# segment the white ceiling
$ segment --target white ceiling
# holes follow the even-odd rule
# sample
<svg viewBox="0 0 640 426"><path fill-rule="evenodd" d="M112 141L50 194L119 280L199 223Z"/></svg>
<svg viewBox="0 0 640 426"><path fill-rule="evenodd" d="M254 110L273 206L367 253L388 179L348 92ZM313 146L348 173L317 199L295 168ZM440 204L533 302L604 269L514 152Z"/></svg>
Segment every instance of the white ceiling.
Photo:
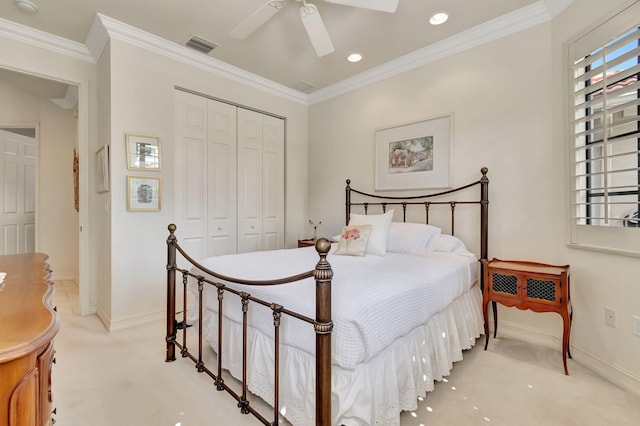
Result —
<svg viewBox="0 0 640 426"><path fill-rule="evenodd" d="M183 44L193 33L218 45L208 56L288 87L304 82L314 86L309 92L325 88L443 40L447 40L479 25L498 25L502 16L534 4L543 4L547 9L568 4L572 0L399 0L397 11L392 14L327 3L323 0L311 0L318 8L335 47L335 52L321 58L316 56L298 15L300 3L290 0L283 10L245 40L234 39L229 34L234 27L267 0L31 0L40 8L36 14L26 14L19 10L13 0L1 0L0 5L0 17L61 37L84 44L97 13L101 14L178 44ZM428 24L429 14L442 10L448 11L451 17L447 23L436 27ZM346 61L347 54L358 51L364 57L361 62L353 64ZM550 16L558 11L548 10Z"/></svg>

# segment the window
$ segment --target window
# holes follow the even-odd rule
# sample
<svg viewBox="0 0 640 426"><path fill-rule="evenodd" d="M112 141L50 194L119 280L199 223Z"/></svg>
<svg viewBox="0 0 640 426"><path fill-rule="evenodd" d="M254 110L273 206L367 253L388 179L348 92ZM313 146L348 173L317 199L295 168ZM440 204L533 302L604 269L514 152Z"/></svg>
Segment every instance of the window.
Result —
<svg viewBox="0 0 640 426"><path fill-rule="evenodd" d="M638 213L640 209L640 50L640 22L637 3L610 20L597 27L570 45L569 61L571 78L570 99L572 127L570 142L570 157L572 162L571 203L572 241L580 243L584 238L578 236L582 225L597 227L638 228L640 224ZM631 248L609 243L625 250Z"/></svg>

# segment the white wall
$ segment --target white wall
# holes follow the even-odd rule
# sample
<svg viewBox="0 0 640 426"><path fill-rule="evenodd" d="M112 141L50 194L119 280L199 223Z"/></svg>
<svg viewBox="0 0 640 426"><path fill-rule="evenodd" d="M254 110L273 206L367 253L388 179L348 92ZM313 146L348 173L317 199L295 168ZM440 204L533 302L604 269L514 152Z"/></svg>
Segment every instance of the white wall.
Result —
<svg viewBox="0 0 640 426"><path fill-rule="evenodd" d="M37 223L38 234L35 249L50 256L49 263L53 271L53 279L78 279L78 214L74 208L73 177L73 151L76 146L76 122L73 111L62 109L49 100L34 95L16 87L5 81L0 81L0 125L22 125L39 127L39 141L37 183L38 190Z"/></svg>
<svg viewBox="0 0 640 426"><path fill-rule="evenodd" d="M352 178L352 186L367 192L373 191L374 133L377 128L415 121L454 112L454 186L479 179L481 166L488 166L490 183L489 257L530 260L558 264L570 264L572 269L572 296L575 313L572 334L572 353L576 359L593 366L628 388L640 393L640 339L630 334L630 314L640 314L640 286L637 279L640 269L638 259L567 249L567 169L564 101L566 92L562 87L566 74L562 64L561 45L568 37L586 26L578 23L576 17L587 16L586 23L609 12L613 5L595 0L578 0L552 23L548 23L466 51L353 92L312 106L309 113L309 182L310 216L322 221L325 235L336 235L344 223L344 187L346 178ZM500 331L561 347L562 321L559 315L552 313L539 314L499 307ZM604 306L617 309L620 326L614 330L604 326ZM558 372L563 365L558 351Z"/></svg>
<svg viewBox="0 0 640 426"><path fill-rule="evenodd" d="M111 188L109 192L97 193L97 168L93 167L90 174L91 213L92 232L90 242L91 252L95 254L89 260L91 264L90 270L96 285L91 294L92 304L96 304L98 316L108 324L111 308L111 201L114 188ZM91 141L89 151L91 155L106 144L111 151L111 134L110 129L111 113L110 52L107 45L97 63L97 107L98 111L96 124L98 137ZM112 187L112 178L109 183ZM95 157L91 160L95 162Z"/></svg>
<svg viewBox="0 0 640 426"><path fill-rule="evenodd" d="M299 229L306 220L307 190L306 166L307 162L307 111L305 106L277 97L126 43L111 39L110 44L110 84L111 186L111 307L102 316L110 329L116 329L149 315L164 315L165 299L167 225L174 221L173 151L174 135L174 87L178 86L246 106L286 117L286 246L295 247ZM160 136L163 171L142 173L126 170L125 133L139 133ZM162 210L158 212L127 212L126 207L126 175L162 176Z"/></svg>
<svg viewBox="0 0 640 426"><path fill-rule="evenodd" d="M640 258L569 248L565 245L569 239L569 218L567 168L555 172L556 180L564 184L564 191L556 210L561 227L558 237L559 256L572 266L572 297L575 314L572 340L575 344L574 356L584 363L597 368L604 363L607 375L640 394L640 338L631 334L631 315L640 316ZM552 106L553 126L553 139L558 147L558 154L564 157L564 165L568 165L567 150L568 121L565 110L567 87L565 76L566 43L593 26L632 3L632 0L620 0L603 2L598 0L577 0L553 22L553 55L554 91L557 95ZM612 328L605 324L605 307L615 309L617 328ZM635 238L640 238L640 230L629 229L636 234Z"/></svg>

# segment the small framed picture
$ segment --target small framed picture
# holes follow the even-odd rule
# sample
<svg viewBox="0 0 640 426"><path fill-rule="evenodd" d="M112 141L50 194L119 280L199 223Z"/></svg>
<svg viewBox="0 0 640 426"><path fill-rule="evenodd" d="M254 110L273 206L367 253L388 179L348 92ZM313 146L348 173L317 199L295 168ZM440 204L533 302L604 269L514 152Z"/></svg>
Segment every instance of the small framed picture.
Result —
<svg viewBox="0 0 640 426"><path fill-rule="evenodd" d="M127 211L149 212L161 210L161 177L131 176L127 176Z"/></svg>
<svg viewBox="0 0 640 426"><path fill-rule="evenodd" d="M108 145L103 145L96 153L96 160L97 182L97 192L100 193L108 192L110 189L109 166L109 149Z"/></svg>
<svg viewBox="0 0 640 426"><path fill-rule="evenodd" d="M161 165L160 144L159 137L135 134L126 134L127 162L128 169L133 170L161 170Z"/></svg>

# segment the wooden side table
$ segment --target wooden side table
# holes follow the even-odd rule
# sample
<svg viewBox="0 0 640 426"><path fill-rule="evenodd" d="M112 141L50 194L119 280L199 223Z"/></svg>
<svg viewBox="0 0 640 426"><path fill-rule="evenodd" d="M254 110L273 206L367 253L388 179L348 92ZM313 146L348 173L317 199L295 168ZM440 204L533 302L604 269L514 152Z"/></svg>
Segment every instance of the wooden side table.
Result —
<svg viewBox="0 0 640 426"><path fill-rule="evenodd" d="M488 302L496 302L508 307L515 307L521 310L529 309L535 312L556 312L563 317L563 361L565 374L568 375L566 359L567 355L571 358L569 340L573 313L570 298L570 270L569 265L560 266L524 261L508 261L494 258L487 263L485 270L485 285L483 295L483 312L486 341L484 350L487 349L489 339ZM494 339L497 333L497 310L494 303Z"/></svg>
<svg viewBox="0 0 640 426"><path fill-rule="evenodd" d="M316 245L315 244L316 240L312 239L299 239L298 242L298 248L312 246ZM329 239L329 242L332 243L336 243L337 241L332 240L334 239Z"/></svg>
<svg viewBox="0 0 640 426"><path fill-rule="evenodd" d="M299 238L298 243L298 248L305 247L314 246L315 244L315 240L313 239L304 239L300 240Z"/></svg>

